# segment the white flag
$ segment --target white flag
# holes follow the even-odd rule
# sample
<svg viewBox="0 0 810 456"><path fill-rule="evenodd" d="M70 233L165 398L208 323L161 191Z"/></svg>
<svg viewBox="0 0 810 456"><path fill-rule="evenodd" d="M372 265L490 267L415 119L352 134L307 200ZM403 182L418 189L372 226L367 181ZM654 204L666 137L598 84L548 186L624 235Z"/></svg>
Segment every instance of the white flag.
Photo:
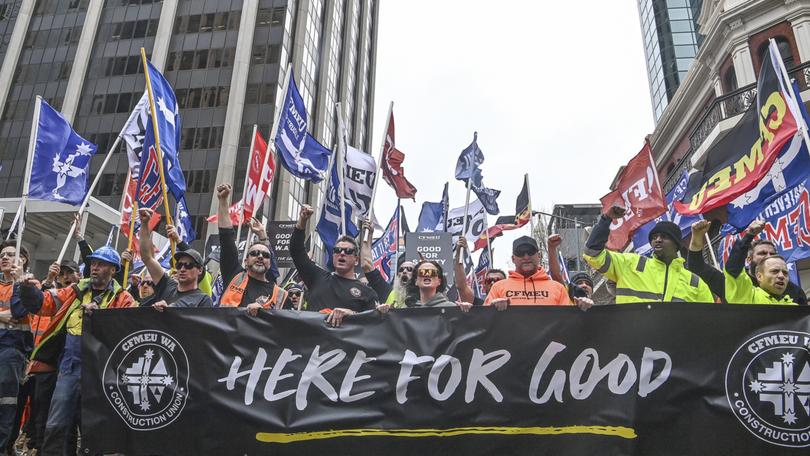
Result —
<svg viewBox="0 0 810 456"><path fill-rule="evenodd" d="M377 168L374 158L370 155L350 146L347 147L344 186L344 190L346 201L350 203L355 210L357 215L361 217L367 216L370 208L371 198Z"/></svg>
<svg viewBox="0 0 810 456"><path fill-rule="evenodd" d="M465 236L469 243L474 243L484 231L487 224L486 215L486 211L482 203L477 199L470 202L467 218L468 218L467 229ZM447 232L452 234L454 243L458 238L464 228L464 216L465 208L462 206L457 208L451 209L448 213L448 221ZM438 227L439 231L444 227Z"/></svg>
<svg viewBox="0 0 810 456"><path fill-rule="evenodd" d="M120 134L121 138L126 142L127 148L127 156L132 178L137 181L139 176L141 157L149 112L149 107L147 94L145 92L132 112L124 126Z"/></svg>

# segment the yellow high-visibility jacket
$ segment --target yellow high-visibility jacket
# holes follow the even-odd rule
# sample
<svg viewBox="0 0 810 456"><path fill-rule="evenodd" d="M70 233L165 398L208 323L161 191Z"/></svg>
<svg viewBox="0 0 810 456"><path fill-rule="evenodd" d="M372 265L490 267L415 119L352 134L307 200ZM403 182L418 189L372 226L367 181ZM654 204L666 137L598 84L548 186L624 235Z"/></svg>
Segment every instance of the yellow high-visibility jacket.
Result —
<svg viewBox="0 0 810 456"><path fill-rule="evenodd" d="M711 303L715 302L714 297L705 282L684 267L685 261L681 258L674 259L669 265L654 257L649 258L633 253L618 253L604 249L594 256L583 254L584 260L605 277L616 282L616 304L651 302L684 302Z"/></svg>
<svg viewBox="0 0 810 456"><path fill-rule="evenodd" d="M772 295L763 289L754 285L748 273L743 271L735 278L728 271L724 270L726 301L731 304L767 304L790 305L797 305L787 293L781 297L777 297Z"/></svg>

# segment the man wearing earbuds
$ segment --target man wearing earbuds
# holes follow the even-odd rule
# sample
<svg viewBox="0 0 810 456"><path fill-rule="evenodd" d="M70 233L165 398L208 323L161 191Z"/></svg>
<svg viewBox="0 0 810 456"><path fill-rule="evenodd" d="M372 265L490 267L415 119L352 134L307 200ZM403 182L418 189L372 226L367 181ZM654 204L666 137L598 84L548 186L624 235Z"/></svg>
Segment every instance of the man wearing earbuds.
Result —
<svg viewBox="0 0 810 456"><path fill-rule="evenodd" d="M290 254L295 265L308 290L307 294L308 310L319 311L331 309L327 322L333 326L339 326L345 316L360 312L377 308L377 304L390 293L391 288L371 263L368 248L361 254L360 247L355 239L345 236L338 238L331 253L335 272L330 272L321 268L308 257L305 246L305 230L309 219L313 213L313 209L308 205L303 205L290 241ZM355 278L354 268L360 263L369 283L368 287ZM380 310L387 310L387 305L383 305Z"/></svg>

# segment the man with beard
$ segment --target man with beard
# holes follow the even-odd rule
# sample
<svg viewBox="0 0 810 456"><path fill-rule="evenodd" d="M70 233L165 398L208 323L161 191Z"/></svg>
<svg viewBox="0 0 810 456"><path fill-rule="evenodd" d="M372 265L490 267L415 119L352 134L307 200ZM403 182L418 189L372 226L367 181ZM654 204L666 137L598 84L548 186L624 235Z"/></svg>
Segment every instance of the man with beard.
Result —
<svg viewBox="0 0 810 456"><path fill-rule="evenodd" d="M162 266L154 257L154 248L151 238L152 233L149 227L149 221L153 216L153 209L143 208L138 211L141 223L141 229L139 237L139 246L141 258L155 288L154 294L148 298L148 302L142 299L141 306L150 305L161 312L167 307L177 307L188 308L213 306L211 298L199 289L198 284L204 273L203 261L201 255L193 249L179 250L174 255L176 273L173 279L165 273Z"/></svg>
<svg viewBox="0 0 810 456"><path fill-rule="evenodd" d="M726 264L726 269L734 272L734 277L738 277L739 271L745 271L755 287L759 285L756 271L759 264L763 259L778 254L772 240L756 238L764 230L765 224L760 220L755 220L749 226L744 236L733 245ZM703 249L705 245L705 237L710 227L710 222L705 219L694 223L691 228L692 232L687 260L687 269L699 275L707 284L713 293L719 297L723 302L727 302L725 287L726 277L723 272L716 269L707 264L703 257ZM788 280L785 293L790 296L792 302L802 305L807 305L807 299L806 295L800 286ZM746 259L749 265L745 267Z"/></svg>
<svg viewBox="0 0 810 456"><path fill-rule="evenodd" d="M610 233L610 226L613 221L624 216L626 209L618 206L612 206L596 223L586 243L586 248L583 256L587 263L608 279L616 282L616 304L648 302L682 302L713 303L714 298L706 283L697 275L686 269L684 259L679 257L681 230L677 224L667 221L658 222L649 233L649 241L653 251L653 256L649 258L633 253L612 252L605 249Z"/></svg>
<svg viewBox="0 0 810 456"><path fill-rule="evenodd" d="M5 452L15 433L15 420L18 410L18 398L26 364L26 357L33 348L33 339L31 331L31 317L39 311L43 301L43 295L33 277L27 273L29 262L28 252L21 247L18 255L15 241L5 241L0 246L0 269L2 276L0 283L0 452Z"/></svg>
<svg viewBox="0 0 810 456"><path fill-rule="evenodd" d="M247 246L247 256L244 262L244 268L240 265L235 231L229 215L231 184L221 184L216 188L218 200L218 226L220 238L220 267L223 283L228 284L220 300L220 307L244 307L250 315L256 316L259 309L281 308L287 297L287 292L275 284L276 277L268 274L271 264L271 253L266 234L258 221L251 220L251 230L259 233L259 240Z"/></svg>
<svg viewBox="0 0 810 456"><path fill-rule="evenodd" d="M132 307L137 305L132 296L122 288L113 277L121 265L121 257L112 247L104 246L88 256L90 276L69 287L57 290L56 297L47 292L44 296L41 314L53 316L51 324L43 336L42 341L32 353L32 367L40 363L59 367L56 385L50 405L40 455L57 456L70 453L69 433L78 418L80 399L82 321L85 312L89 313L96 309L107 309Z"/></svg>
<svg viewBox="0 0 810 456"><path fill-rule="evenodd" d="M398 266L395 284L391 293L389 293L386 303L390 305L394 308L402 308L406 307L407 293L407 288L413 274L415 262L408 260L406 261L402 261Z"/></svg>
<svg viewBox="0 0 810 456"><path fill-rule="evenodd" d="M297 223L290 240L290 254L296 267L308 290L307 296L308 310L329 312L327 323L333 326L339 326L345 316L375 308L386 312L390 305L376 306L380 301L379 296L389 296L391 287L373 266L368 241L362 253L356 240L347 236L338 238L331 253L335 272L330 272L321 268L308 257L305 247L304 240L307 223L313 212L312 206L304 205L301 209ZM365 285L355 278L354 268L359 261L369 284ZM367 221L364 227L370 227Z"/></svg>

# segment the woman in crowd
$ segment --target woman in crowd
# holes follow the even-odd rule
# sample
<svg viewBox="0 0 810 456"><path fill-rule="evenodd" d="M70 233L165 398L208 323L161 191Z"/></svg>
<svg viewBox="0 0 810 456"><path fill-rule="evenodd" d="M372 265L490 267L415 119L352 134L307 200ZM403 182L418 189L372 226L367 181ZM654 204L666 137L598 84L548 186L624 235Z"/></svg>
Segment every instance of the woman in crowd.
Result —
<svg viewBox="0 0 810 456"><path fill-rule="evenodd" d="M416 299L407 299L406 304L410 307L452 307L457 306L463 311L467 312L472 307L472 303L460 302L454 303L447 299L445 293L447 286L446 279L441 265L435 261L422 260L415 265L414 271L408 284L408 296Z"/></svg>

